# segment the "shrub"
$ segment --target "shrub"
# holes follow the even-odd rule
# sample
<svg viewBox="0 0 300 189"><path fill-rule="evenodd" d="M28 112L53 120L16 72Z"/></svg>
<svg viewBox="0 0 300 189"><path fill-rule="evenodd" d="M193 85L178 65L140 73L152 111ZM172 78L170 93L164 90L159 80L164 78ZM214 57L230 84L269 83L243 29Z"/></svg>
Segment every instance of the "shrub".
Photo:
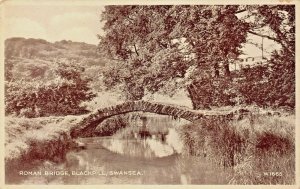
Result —
<svg viewBox="0 0 300 189"><path fill-rule="evenodd" d="M287 109L295 109L295 58L292 54L285 51L275 52L269 61L268 59L268 64L245 68L236 72L231 73L231 78L221 76L219 77L213 77L199 78L195 80L189 85L188 90L193 104L193 108L196 109L210 108L212 106L221 106L236 105L242 103L248 105L257 105L261 107L283 107Z"/></svg>
<svg viewBox="0 0 300 189"><path fill-rule="evenodd" d="M69 63L59 62L57 66L54 65L54 71L57 75L57 78L49 81L45 83L35 80L29 82L23 81L16 81L6 82L5 100L6 106L6 114L16 114L17 116L34 117L56 115L64 115L85 113L86 111L84 107L80 106L81 102L91 100L95 95L90 90L88 84L89 80L81 78L81 74L84 70L77 66Z"/></svg>
<svg viewBox="0 0 300 189"><path fill-rule="evenodd" d="M216 106L220 107L221 106L234 105L234 101L233 100L237 95L231 81L227 78L223 78L221 77L219 78L202 78L197 81L194 81L188 88L189 93L193 104L193 108L196 109L209 108L212 106Z"/></svg>

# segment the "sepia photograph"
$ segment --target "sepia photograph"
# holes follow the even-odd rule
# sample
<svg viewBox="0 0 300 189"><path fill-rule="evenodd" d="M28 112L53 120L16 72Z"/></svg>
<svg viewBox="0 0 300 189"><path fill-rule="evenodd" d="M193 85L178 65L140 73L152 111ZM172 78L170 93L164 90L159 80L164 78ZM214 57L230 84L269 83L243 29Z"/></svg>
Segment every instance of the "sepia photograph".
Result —
<svg viewBox="0 0 300 189"><path fill-rule="evenodd" d="M133 3L102 4L91 1L35 1L2 1L1 35L4 52L4 119L3 138L4 185L232 185L296 185L296 87L295 76L296 6L294 1L276 1L272 3L240 4L221 1L212 5L208 1L156 4Z"/></svg>

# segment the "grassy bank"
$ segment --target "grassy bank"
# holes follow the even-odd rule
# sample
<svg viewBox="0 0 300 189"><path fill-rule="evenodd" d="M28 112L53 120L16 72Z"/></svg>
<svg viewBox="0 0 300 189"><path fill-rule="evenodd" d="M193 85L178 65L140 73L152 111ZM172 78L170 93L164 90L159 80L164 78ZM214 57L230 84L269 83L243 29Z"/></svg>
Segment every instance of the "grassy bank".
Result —
<svg viewBox="0 0 300 189"><path fill-rule="evenodd" d="M70 136L70 129L81 120L81 116L68 116L64 117L24 118L6 117L5 122L6 126L5 129L5 170L6 174L5 181L7 183L14 183L19 182L22 177L18 175L18 170L30 170L33 165L38 165L47 160L51 162L62 162L65 158L66 152L76 146Z"/></svg>
<svg viewBox="0 0 300 189"><path fill-rule="evenodd" d="M295 115L289 115L284 116L274 115L250 114L239 120L211 119L203 120L197 123L187 125L180 130L180 134L185 144L185 154L196 156L203 156L215 163L224 167L232 167L234 171L230 180L230 184L295 184L295 178Z"/></svg>
<svg viewBox="0 0 300 189"><path fill-rule="evenodd" d="M53 161L59 161L63 152L67 150L70 146L71 139L69 133L71 128L77 123L81 120L81 117L75 116L67 116L65 117L55 117L33 118L26 118L6 117L5 122L6 125L5 130L5 161L7 165L14 163L28 161L32 161L36 159L49 159Z"/></svg>

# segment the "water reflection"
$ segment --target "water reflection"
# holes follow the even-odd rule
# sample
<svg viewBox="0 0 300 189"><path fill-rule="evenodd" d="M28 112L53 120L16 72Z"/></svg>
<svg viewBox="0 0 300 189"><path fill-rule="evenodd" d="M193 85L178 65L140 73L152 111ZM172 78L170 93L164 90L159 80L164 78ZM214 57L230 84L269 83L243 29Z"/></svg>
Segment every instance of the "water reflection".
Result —
<svg viewBox="0 0 300 189"><path fill-rule="evenodd" d="M148 137L137 137L138 135L137 133L133 139L126 139L112 138L114 137L108 138L100 138L97 140L92 139L93 143L89 140L85 142L89 145L100 146L114 152L121 154L125 156L136 157L141 157L149 159L168 156L177 153L181 153L183 145L181 141L177 138L176 133L173 129L169 129L169 134L165 137L161 137L153 134Z"/></svg>
<svg viewBox="0 0 300 189"><path fill-rule="evenodd" d="M170 125L161 130L154 126L154 121L146 127L148 135L142 135L140 131L145 131L145 128L142 129L137 126L126 128L111 137L103 137L83 138L79 139L80 143L86 145L83 150L75 150L67 153L65 162L59 165L53 164L49 166L42 165L31 168L34 170L62 170L70 172L70 176L45 176L41 177L29 176L21 183L26 184L44 183L45 184L225 184L229 182L225 175L228 175L228 170L221 169L213 165L204 158L186 156L182 155L183 145L174 125L170 124L169 118L164 120ZM162 123L156 120L157 125ZM180 122L176 121L177 126Z"/></svg>

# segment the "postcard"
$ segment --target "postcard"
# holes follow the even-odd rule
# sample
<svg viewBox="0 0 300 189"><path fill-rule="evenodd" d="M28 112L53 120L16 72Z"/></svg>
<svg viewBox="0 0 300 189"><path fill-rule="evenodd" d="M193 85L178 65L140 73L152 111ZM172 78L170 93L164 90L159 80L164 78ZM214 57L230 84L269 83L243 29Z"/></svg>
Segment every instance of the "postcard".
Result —
<svg viewBox="0 0 300 189"><path fill-rule="evenodd" d="M298 188L297 140L296 91L296 54L298 2L292 0L264 1L117 1L94 1L8 0L1 3L1 35L3 80L2 137L2 188L33 187L123 187L204 188Z"/></svg>

